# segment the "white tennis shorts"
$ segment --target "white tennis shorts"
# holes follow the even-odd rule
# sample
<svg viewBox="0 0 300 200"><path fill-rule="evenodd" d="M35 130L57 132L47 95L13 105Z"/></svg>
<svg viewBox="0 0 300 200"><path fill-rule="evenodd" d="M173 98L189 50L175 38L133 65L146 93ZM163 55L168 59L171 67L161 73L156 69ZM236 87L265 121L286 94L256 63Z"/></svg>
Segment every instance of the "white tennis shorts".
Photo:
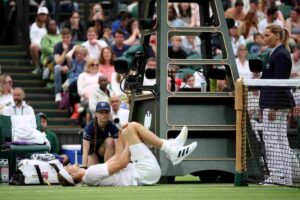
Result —
<svg viewBox="0 0 300 200"><path fill-rule="evenodd" d="M152 185L158 182L161 176L161 169L155 157L148 147L143 143L133 145L129 146L129 148L131 155L131 159L136 170L138 176L137 179L139 184L146 185Z"/></svg>

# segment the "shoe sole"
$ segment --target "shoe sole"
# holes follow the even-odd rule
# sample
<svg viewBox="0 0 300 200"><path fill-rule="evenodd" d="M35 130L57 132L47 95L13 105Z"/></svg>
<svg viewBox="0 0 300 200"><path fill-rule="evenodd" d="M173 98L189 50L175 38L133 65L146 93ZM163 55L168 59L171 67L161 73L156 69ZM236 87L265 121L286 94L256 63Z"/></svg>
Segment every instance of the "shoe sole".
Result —
<svg viewBox="0 0 300 200"><path fill-rule="evenodd" d="M175 139L175 145L181 147L183 147L186 142L188 134L188 128L185 126L184 126L179 134ZM181 143L176 141L178 140L177 139L182 141Z"/></svg>
<svg viewBox="0 0 300 200"><path fill-rule="evenodd" d="M174 166L180 163L181 162L194 151L197 146L197 142L195 142L191 143L192 144L186 146L179 151L177 156L179 157L181 158L179 158L174 161L172 161L172 163ZM183 153L186 153L186 154L182 156L181 154L185 154ZM186 152L187 150L189 152L187 153Z"/></svg>

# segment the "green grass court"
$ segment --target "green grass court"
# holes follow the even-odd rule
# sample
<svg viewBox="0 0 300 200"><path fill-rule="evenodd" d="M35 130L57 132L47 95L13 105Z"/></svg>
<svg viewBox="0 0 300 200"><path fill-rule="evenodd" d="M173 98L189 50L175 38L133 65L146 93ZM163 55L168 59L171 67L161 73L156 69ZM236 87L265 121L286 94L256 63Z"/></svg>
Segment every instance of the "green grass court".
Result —
<svg viewBox="0 0 300 200"><path fill-rule="evenodd" d="M212 200L216 199L229 200L235 199L242 200L300 200L300 189L275 186L265 186L251 185L247 187L234 187L233 184L201 184L196 177L187 176L189 177L178 177L175 184L158 184L154 186L126 187L76 187L46 186L12 186L0 184L0 200L58 200L90 200L94 199L101 200L117 200L119 199L126 200L195 200L203 199Z"/></svg>

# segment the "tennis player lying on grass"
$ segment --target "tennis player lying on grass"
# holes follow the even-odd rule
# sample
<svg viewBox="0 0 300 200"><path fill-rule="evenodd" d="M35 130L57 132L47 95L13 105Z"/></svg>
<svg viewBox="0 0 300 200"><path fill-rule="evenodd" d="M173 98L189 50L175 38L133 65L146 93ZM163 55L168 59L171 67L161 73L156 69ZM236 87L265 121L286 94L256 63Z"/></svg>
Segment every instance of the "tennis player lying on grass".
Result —
<svg viewBox="0 0 300 200"><path fill-rule="evenodd" d="M183 147L187 138L187 127L184 127L180 133L175 139L167 140L160 139L153 133L140 124L135 122L131 122L124 127L120 132L116 146L115 155L103 164L99 164L91 166L87 169L80 168L78 165L69 165L59 170L58 179L61 185L66 186L71 186L81 182L91 186L125 186L152 185L157 183L161 175L161 169L155 157L146 145L152 146L165 152L168 158L172 163L174 165L178 164L186 157L193 152L197 145L197 141L191 144Z"/></svg>

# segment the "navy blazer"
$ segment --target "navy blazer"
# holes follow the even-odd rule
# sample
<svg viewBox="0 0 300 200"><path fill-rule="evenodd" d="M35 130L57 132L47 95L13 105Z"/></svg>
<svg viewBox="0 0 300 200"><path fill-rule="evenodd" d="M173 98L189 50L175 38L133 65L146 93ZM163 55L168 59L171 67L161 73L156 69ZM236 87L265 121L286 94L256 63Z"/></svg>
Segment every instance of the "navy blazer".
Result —
<svg viewBox="0 0 300 200"><path fill-rule="evenodd" d="M290 54L288 50L283 45L279 45L274 51L268 59L267 57L267 62L265 67L263 70L261 79L289 79L290 77L292 66L292 62ZM277 109L286 108L290 108L295 106L294 98L289 87L266 87L261 88L260 93L260 97L259 104L261 108L268 108Z"/></svg>

